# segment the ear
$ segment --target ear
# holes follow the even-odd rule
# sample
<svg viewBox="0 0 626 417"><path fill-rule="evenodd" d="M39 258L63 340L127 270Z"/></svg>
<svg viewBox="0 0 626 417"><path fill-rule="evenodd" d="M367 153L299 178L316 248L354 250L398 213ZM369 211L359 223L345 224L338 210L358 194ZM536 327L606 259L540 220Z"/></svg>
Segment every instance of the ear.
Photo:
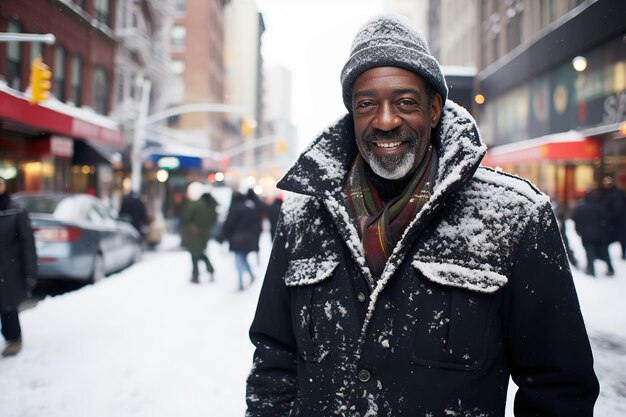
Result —
<svg viewBox="0 0 626 417"><path fill-rule="evenodd" d="M435 128L438 123L441 116L442 108L442 99L440 94L436 93L431 103L431 128Z"/></svg>

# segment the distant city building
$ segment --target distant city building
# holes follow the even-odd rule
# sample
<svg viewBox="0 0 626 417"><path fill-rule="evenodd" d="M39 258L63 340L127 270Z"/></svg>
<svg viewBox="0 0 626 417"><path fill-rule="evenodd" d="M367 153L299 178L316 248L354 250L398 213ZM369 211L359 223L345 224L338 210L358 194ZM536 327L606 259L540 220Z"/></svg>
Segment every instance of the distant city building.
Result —
<svg viewBox="0 0 626 417"><path fill-rule="evenodd" d="M384 10L389 10L401 14L409 19L415 27L417 29L426 37L430 45L431 41L428 37L428 9L430 0L385 0L384 5Z"/></svg>
<svg viewBox="0 0 626 417"><path fill-rule="evenodd" d="M430 51L439 61L446 78L449 89L449 97L472 112L474 77L476 73L476 41L477 37L476 8L476 0L385 0L385 9L400 13L409 19L415 27L427 37Z"/></svg>
<svg viewBox="0 0 626 417"><path fill-rule="evenodd" d="M141 81L145 79L151 81L151 92L149 106L150 113L165 109L170 60L167 54L168 48L168 33L173 21L172 16L174 10L172 6L171 0L144 0L140 1L128 0L117 0L115 33L118 42L115 58L114 75L113 106L112 115L124 128L130 145L133 135L134 126L141 104Z"/></svg>
<svg viewBox="0 0 626 417"><path fill-rule="evenodd" d="M171 76L168 91L168 107L192 104L223 103L224 97L224 8L228 0L176 0L175 5L176 10L174 23L170 29L169 44L171 63L170 72ZM206 150L219 151L223 148L224 126L224 114L212 112L192 112L170 118L169 126L176 131L172 133L177 142Z"/></svg>
<svg viewBox="0 0 626 417"><path fill-rule="evenodd" d="M263 16L258 12L255 0L233 0L225 7L225 47L224 54L225 76L225 86L224 97L226 103L244 107L245 113L238 115L229 115L228 120L229 131L227 135L228 149L242 148L241 154L231 156L229 165L237 170L242 175L258 175L255 168L273 155L267 147L255 147L255 141L264 135L263 92L262 70L263 64L261 53L261 37L265 30Z"/></svg>
<svg viewBox="0 0 626 417"><path fill-rule="evenodd" d="M478 106L481 132L486 143L492 147L484 162L529 178L543 190L559 201L562 208L570 205L589 188L598 185L604 175L614 175L620 188L626 188L626 102L626 25L624 1L619 0L562 0L546 1L524 0L480 0L477 6L481 23L479 34L479 67L475 89L484 99L484 104Z"/></svg>
<svg viewBox="0 0 626 417"><path fill-rule="evenodd" d="M292 98L293 90L291 73L286 67L276 66L266 70L264 78L265 86L264 106L265 110L265 133L275 139L274 145L269 147L273 156L262 162L261 166L264 171L275 179L279 178L295 160L298 154L297 131L291 120Z"/></svg>
<svg viewBox="0 0 626 417"><path fill-rule="evenodd" d="M115 58L118 42L115 32L118 1L13 0L2 2L0 9L0 31L18 34L54 34L57 42L52 45L33 42L0 42L0 175L10 178L9 184L13 189L91 192L106 198L112 194L114 187L114 170L120 169L125 140L119 124L109 116L114 105ZM51 98L36 104L30 104L29 80L32 62L39 56L51 68Z"/></svg>

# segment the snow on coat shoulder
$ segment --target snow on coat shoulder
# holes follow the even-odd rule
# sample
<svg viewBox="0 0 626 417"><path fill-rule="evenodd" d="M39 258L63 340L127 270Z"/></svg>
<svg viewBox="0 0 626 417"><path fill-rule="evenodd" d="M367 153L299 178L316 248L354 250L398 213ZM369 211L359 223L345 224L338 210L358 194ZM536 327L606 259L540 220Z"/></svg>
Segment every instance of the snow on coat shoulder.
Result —
<svg viewBox="0 0 626 417"><path fill-rule="evenodd" d="M427 231L414 256L412 265L431 281L446 285L487 293L495 292L507 283L515 253L527 229L543 229L550 225L542 223L549 208L549 199L525 180L511 175L486 168L480 168L471 180L446 203L442 220Z"/></svg>

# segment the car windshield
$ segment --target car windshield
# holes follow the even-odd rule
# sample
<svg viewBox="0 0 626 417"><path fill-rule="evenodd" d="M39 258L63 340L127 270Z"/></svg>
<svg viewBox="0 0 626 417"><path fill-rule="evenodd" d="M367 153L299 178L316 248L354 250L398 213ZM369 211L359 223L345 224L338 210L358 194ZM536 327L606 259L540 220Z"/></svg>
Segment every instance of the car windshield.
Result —
<svg viewBox="0 0 626 417"><path fill-rule="evenodd" d="M79 210L79 205L75 198L60 195L40 196L29 196L24 195L15 197L16 201L24 207L30 213L51 214L56 219L69 221L76 218Z"/></svg>

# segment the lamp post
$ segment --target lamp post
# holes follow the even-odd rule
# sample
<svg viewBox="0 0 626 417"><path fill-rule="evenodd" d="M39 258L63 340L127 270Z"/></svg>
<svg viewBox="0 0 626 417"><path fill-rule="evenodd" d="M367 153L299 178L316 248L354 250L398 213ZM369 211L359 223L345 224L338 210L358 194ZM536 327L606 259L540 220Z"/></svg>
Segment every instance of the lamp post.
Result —
<svg viewBox="0 0 626 417"><path fill-rule="evenodd" d="M142 91L139 112L138 116L135 122L132 149L131 184L131 189L139 194L141 189L142 173L142 163L143 165L142 151L145 141L145 130L148 125L164 120L170 117L183 114L196 112L223 113L246 113L245 107L218 103L204 103L190 104L173 107L148 116L151 85L151 81L147 79L143 79L139 81Z"/></svg>
<svg viewBox="0 0 626 417"><path fill-rule="evenodd" d="M132 146L131 175L131 189L135 192L139 193L141 189L141 182L142 162L141 151L145 142L145 133L146 121L148 113L151 87L151 81L144 78L139 81L142 93L138 115L135 122L133 142Z"/></svg>
<svg viewBox="0 0 626 417"><path fill-rule="evenodd" d="M55 44L56 38L52 33L46 34L24 34L20 33L4 32L0 34L0 42L40 42L48 44Z"/></svg>

